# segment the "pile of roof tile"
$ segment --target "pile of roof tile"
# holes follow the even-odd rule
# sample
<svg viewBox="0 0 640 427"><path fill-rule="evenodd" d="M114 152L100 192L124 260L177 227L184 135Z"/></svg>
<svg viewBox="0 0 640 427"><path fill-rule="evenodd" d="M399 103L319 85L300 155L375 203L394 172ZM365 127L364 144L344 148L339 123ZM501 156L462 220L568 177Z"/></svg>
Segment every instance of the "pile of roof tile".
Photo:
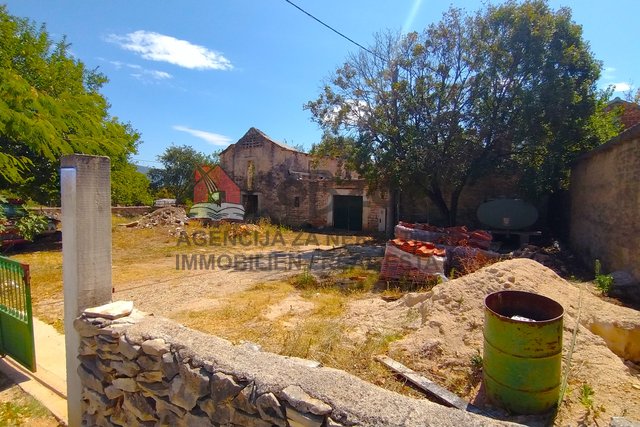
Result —
<svg viewBox="0 0 640 427"><path fill-rule="evenodd" d="M458 274L466 269L467 260L477 262L486 262L499 259L501 255L490 250L493 235L483 230L470 230L464 226L443 228L427 224L400 222L395 228L395 238L387 243L381 269L381 278L385 280L393 280L408 281L413 284L426 282L439 277L446 280L446 275L453 270Z"/></svg>
<svg viewBox="0 0 640 427"><path fill-rule="evenodd" d="M412 284L425 285L430 281L439 277L444 278L444 272L446 257L446 249L437 247L434 243L416 240L406 240L398 238L386 242L385 254L382 261L380 277L384 280L388 280L395 281L399 280L408 282Z"/></svg>
<svg viewBox="0 0 640 427"><path fill-rule="evenodd" d="M430 241L438 244L455 247L460 246L468 246L488 250L491 244L492 236L489 232L482 230L478 230L470 231L466 226L448 227L437 227L429 224L413 223L403 222L401 220L395 228L395 236L409 240L417 240Z"/></svg>

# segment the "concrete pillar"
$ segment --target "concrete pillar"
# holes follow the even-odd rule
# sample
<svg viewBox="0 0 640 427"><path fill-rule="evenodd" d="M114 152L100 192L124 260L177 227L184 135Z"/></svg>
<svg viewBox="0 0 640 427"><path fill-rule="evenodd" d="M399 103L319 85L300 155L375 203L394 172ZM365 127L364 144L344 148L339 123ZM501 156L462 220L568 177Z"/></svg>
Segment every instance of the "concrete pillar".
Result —
<svg viewBox="0 0 640 427"><path fill-rule="evenodd" d="M85 308L102 305L111 302L112 292L111 267L111 217L110 158L75 154L61 157L61 188L63 263L64 322L65 336L67 384L68 420L70 427L81 426L81 400L82 388L77 371L79 363L77 358L80 338L73 326L73 321Z"/></svg>

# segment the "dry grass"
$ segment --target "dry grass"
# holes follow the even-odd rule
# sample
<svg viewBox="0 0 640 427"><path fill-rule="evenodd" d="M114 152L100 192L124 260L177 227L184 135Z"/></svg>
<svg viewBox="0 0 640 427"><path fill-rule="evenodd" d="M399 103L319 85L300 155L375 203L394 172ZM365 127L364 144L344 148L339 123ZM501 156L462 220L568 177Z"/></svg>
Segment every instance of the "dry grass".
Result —
<svg viewBox="0 0 640 427"><path fill-rule="evenodd" d="M327 278L320 280L317 278L306 269L301 273L290 278L289 283L293 285L296 289L304 291L322 289L328 290L333 289L348 294L370 292L379 281L379 272L375 270L365 268L361 266L354 266L345 269Z"/></svg>
<svg viewBox="0 0 640 427"><path fill-rule="evenodd" d="M498 258L492 258L485 255L479 252L474 256L469 256L457 257L455 260L459 266L460 269L452 271L453 278L458 278L470 274L483 268L489 265L499 262L502 259Z"/></svg>
<svg viewBox="0 0 640 427"><path fill-rule="evenodd" d="M344 317L349 301L360 297L362 293L344 292L339 289L319 286L315 289L296 290L291 282L274 282L257 285L244 292L226 298L223 306L207 310L180 313L175 319L189 327L222 337L237 343L247 341L258 344L265 350L283 355L315 360L326 366L344 370L370 382L404 394L422 396L373 359L374 355L387 353L391 342L401 338L402 334L370 334L364 339L355 341L349 338L350 323ZM303 316L288 313L274 320L269 320L266 315L269 307L293 295L298 296L314 305Z"/></svg>
<svg viewBox="0 0 640 427"><path fill-rule="evenodd" d="M350 326L345 316L349 301L359 298L371 290L378 281L378 272L356 267L341 272L319 284L307 271L288 282L270 282L256 285L245 291L232 294L218 300L212 309L178 313L173 318L187 326L237 342L248 341L260 344L266 351L316 360L324 365L344 370L381 386L411 395L411 390L386 369L372 359L374 355L387 352L389 343L402 337L394 334L371 334L356 341L349 338ZM112 277L115 288L134 286L142 280L166 280L168 275L174 278L191 276L194 272L163 268L178 253L232 254L253 251L285 250L292 251L307 249L311 246L336 246L346 243L362 243L362 237L297 232L267 223L261 223L257 234L251 235L251 245L230 241L225 244L196 245L169 233L175 231L175 227L160 227L141 229L122 227L132 219L112 217ZM13 257L31 265L34 312L37 317L61 329L62 273L62 254L59 247L17 254ZM190 237L194 232L219 239L237 232L235 225L223 224L216 226L189 225L184 229ZM302 315L294 310L287 312L287 308L274 319L267 316L269 310L288 298L303 302L308 309ZM59 311L51 310L51 300L60 306Z"/></svg>
<svg viewBox="0 0 640 427"><path fill-rule="evenodd" d="M176 278L189 276L190 272L181 271L159 267L171 262L168 258L182 252L216 254L229 254L244 253L248 251L296 249L307 243L325 244L338 241L336 236L295 232L286 228L263 221L258 224L259 231L243 244L238 240L230 240L225 244L211 244L209 240L205 246L197 246L190 240L188 245L175 234L175 227L161 227L138 229L121 226L135 219L112 216L112 281L115 287L136 285L143 275L145 281L166 279L168 275ZM34 245L32 252L30 247L21 248L20 252L8 255L17 260L30 265L32 298L36 317L61 329L61 307L52 308L56 301L62 301L62 254L60 245ZM237 225L226 223L214 226L206 227L197 224L185 226L185 232L191 237L194 232L210 236L229 236ZM340 239L356 241L356 236L341 236Z"/></svg>
<svg viewBox="0 0 640 427"><path fill-rule="evenodd" d="M294 289L286 283L275 282L257 285L244 292L233 294L223 299L220 306L206 310L183 312L174 317L177 321L198 330L225 338L235 342L244 341L250 341L260 343L261 338L271 330L271 326L264 316L266 309L287 296Z"/></svg>

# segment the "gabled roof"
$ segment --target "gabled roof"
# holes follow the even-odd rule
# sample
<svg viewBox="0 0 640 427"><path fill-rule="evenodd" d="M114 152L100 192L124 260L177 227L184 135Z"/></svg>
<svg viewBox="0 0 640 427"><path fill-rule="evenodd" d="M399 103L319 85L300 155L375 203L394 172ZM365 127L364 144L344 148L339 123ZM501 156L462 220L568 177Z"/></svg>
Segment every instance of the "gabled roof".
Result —
<svg viewBox="0 0 640 427"><path fill-rule="evenodd" d="M286 150L291 151L296 153L307 154L285 144L274 140L260 130L254 127L251 127L236 143L232 144L225 148L222 152L223 153L230 149L233 146L241 142L258 136L275 145Z"/></svg>
<svg viewBox="0 0 640 427"><path fill-rule="evenodd" d="M605 107L605 111L608 111L614 108L620 107L622 109L621 114L619 118L620 122L623 126L623 131L629 129L640 122L640 105L633 102L626 101L618 97L609 102L609 104Z"/></svg>

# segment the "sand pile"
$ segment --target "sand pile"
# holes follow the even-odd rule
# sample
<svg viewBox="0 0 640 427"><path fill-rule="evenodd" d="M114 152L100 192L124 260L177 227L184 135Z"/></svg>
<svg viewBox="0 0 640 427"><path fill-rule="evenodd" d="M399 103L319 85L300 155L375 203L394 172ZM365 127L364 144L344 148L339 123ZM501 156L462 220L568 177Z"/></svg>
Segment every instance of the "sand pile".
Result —
<svg viewBox="0 0 640 427"><path fill-rule="evenodd" d="M549 297L560 303L565 308L563 365L565 365L578 310L580 289L564 280L549 269L530 259L515 259L494 264L469 275L442 284L425 293L408 295L376 313L367 313L374 318L387 317L392 313L402 313L410 319L412 313L419 313L421 326L403 339L392 344L391 355L424 375L481 406L484 404L477 367L478 358L483 349L484 297L490 293L506 289L534 292ZM637 365L630 361L640 362L640 312L608 303L585 289L583 295L580 325L573 356L568 390L557 422L563 425L575 425L583 422L587 425L606 422L613 416L621 416L640 421L640 376ZM579 399L580 390L585 383L594 390L592 407L588 409ZM610 342L595 334L591 330L604 336ZM617 356L609 346L624 358Z"/></svg>

